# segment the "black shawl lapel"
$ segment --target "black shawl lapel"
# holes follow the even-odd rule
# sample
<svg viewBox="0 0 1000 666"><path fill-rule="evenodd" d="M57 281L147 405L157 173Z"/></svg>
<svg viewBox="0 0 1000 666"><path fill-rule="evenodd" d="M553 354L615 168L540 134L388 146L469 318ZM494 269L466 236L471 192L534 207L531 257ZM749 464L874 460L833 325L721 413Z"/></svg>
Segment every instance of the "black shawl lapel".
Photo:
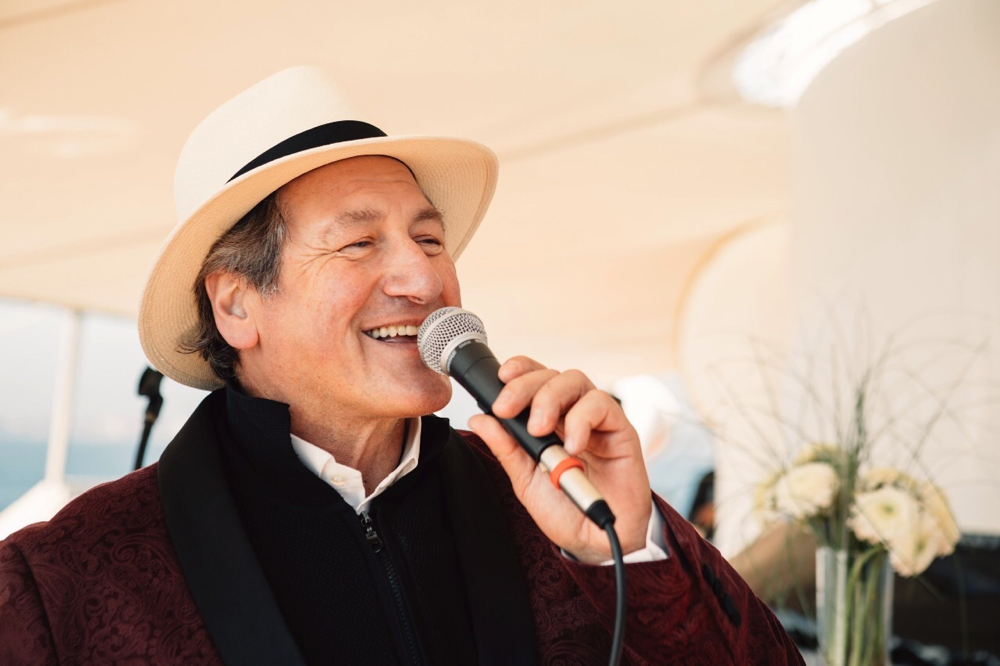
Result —
<svg viewBox="0 0 1000 666"><path fill-rule="evenodd" d="M439 456L441 473L448 500L449 511L474 629L479 665L535 664L536 641L532 614L525 581L506 524L498 496L480 459L459 434L447 426L447 421L424 417L423 422L424 437L440 436L448 440ZM437 434L443 425L448 432Z"/></svg>
<svg viewBox="0 0 1000 666"><path fill-rule="evenodd" d="M158 471L158 485L168 530L190 590L208 631L224 662L230 664L302 664L303 660L281 614L240 522L239 514L229 492L220 457L216 431L217 415L225 413L226 391L220 390L205 399L161 456Z"/></svg>
<svg viewBox="0 0 1000 666"><path fill-rule="evenodd" d="M225 423L226 391L220 389L204 400L161 456L158 471L158 484L167 526L188 585L205 625L225 664L304 664L303 659L281 614L241 524L239 514L231 496L219 451L219 423ZM422 447L434 440L447 443L436 454L447 495L450 517L473 625L479 664L486 665L534 664L536 647L532 612L523 575L509 534L498 497L483 463L462 437L441 418L424 417Z"/></svg>

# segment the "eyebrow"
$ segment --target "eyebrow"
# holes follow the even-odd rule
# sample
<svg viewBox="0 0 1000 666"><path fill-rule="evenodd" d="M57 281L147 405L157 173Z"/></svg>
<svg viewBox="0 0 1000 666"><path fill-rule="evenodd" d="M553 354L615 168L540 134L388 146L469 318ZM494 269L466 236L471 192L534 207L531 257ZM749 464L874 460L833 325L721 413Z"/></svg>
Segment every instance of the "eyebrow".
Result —
<svg viewBox="0 0 1000 666"><path fill-rule="evenodd" d="M379 221L384 217L383 213L371 208L357 209L342 212L336 216L335 223L346 225L355 225L369 223L374 223Z"/></svg>
<svg viewBox="0 0 1000 666"><path fill-rule="evenodd" d="M382 220L385 215L381 212L372 208L361 208L342 212L334 219L338 224L349 225L367 224L376 223ZM420 209L413 218L412 222L435 221L439 222L443 228L444 224L443 217L439 210L432 205Z"/></svg>
<svg viewBox="0 0 1000 666"><path fill-rule="evenodd" d="M422 209L415 215L413 220L414 222L433 221L439 222L443 228L444 226L444 218L440 211L432 205L431 205Z"/></svg>

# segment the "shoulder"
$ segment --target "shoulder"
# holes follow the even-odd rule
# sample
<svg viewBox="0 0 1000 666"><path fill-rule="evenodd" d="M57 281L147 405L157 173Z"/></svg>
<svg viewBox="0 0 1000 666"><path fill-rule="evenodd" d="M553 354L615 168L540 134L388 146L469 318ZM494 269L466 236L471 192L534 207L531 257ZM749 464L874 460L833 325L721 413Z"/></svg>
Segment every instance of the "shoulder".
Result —
<svg viewBox="0 0 1000 666"><path fill-rule="evenodd" d="M58 651L60 661L76 663L149 663L162 659L178 663L217 663L215 652L187 586L166 527L157 484L157 465L153 465L90 490L72 501L50 520L26 527L0 543L0 618L6 611L21 617L24 628L14 632L38 637L36 643L44 639ZM45 660L32 659L15 663L41 663ZM0 645L5 633L0 629Z"/></svg>
<svg viewBox="0 0 1000 666"><path fill-rule="evenodd" d="M34 568L73 568L95 560L116 550L123 541L143 539L167 539L156 479L157 464L154 464L111 482L93 488L71 501L48 521L27 526L0 542L0 551L9 557L15 550L26 564Z"/></svg>

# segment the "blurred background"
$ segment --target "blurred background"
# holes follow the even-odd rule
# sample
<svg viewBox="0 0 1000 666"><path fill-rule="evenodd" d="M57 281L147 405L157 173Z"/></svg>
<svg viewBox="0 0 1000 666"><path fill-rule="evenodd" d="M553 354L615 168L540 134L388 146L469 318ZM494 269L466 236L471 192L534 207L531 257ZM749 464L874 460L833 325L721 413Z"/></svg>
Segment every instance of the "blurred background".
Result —
<svg viewBox="0 0 1000 666"><path fill-rule="evenodd" d="M496 150L501 166L499 187L485 222L458 264L465 305L484 319L497 355L528 354L557 369L580 368L619 398L641 434L655 490L702 527L764 597L768 593L752 573L776 564L747 564L765 529L754 511L753 485L808 443L835 440L842 392L877 367L885 371L877 405L899 427L874 446L881 455L914 463L945 490L972 560L996 575L1000 529L1000 114L1000 3L995 0L797 0L409 2L264 1L0 0L0 537L49 516L76 493L132 470L148 400L135 392L145 365L133 320L146 271L175 221L172 172L185 137L209 111L255 82L285 67L311 63L332 72L351 101L390 134L437 134L472 138ZM994 629L961 628L925 639L970 656L980 649L999 654L1000 585L988 577L979 598L962 588L964 615L973 602ZM143 461L152 464L204 394L164 379L164 406ZM475 406L458 391L445 413L460 428ZM931 600L939 604L958 602L958 587Z"/></svg>

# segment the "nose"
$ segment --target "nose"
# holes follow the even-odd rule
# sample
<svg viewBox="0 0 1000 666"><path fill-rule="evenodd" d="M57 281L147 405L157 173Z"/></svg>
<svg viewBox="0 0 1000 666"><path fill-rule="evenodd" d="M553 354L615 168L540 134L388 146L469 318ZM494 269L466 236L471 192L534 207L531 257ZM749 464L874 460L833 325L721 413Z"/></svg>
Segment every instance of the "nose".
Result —
<svg viewBox="0 0 1000 666"><path fill-rule="evenodd" d="M421 245L408 235L393 242L391 250L388 254L383 290L388 296L403 297L414 303L422 305L435 302L443 292L443 282L432 259Z"/></svg>

